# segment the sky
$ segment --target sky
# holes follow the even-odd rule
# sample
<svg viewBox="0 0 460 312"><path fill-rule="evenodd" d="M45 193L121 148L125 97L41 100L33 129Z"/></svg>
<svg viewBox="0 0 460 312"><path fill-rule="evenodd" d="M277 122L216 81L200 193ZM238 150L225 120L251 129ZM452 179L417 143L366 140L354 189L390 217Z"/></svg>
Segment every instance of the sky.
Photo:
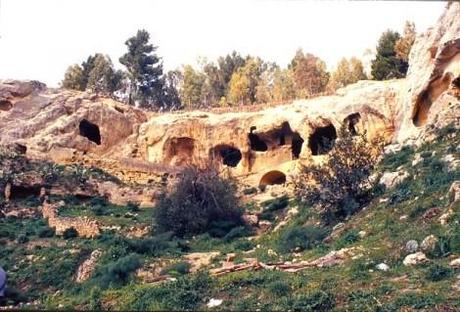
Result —
<svg viewBox="0 0 460 312"><path fill-rule="evenodd" d="M406 19L415 22L417 31L422 32L434 25L444 9L446 2L408 1L324 1L280 0L0 0L0 79L30 79L39 80L53 87L58 86L68 66L83 61L91 54L99 52L110 56L116 67L122 68L117 59L125 52L124 42L140 29L146 29L151 35L151 42L158 47L157 53L162 57L165 70L175 69L184 64L197 64L198 57L204 57L211 61L234 50L244 55L257 55L268 61L274 61L284 67L288 64L299 47L324 59L329 68L333 68L341 57L362 56L365 50L374 48L382 32L390 28L402 32Z"/></svg>

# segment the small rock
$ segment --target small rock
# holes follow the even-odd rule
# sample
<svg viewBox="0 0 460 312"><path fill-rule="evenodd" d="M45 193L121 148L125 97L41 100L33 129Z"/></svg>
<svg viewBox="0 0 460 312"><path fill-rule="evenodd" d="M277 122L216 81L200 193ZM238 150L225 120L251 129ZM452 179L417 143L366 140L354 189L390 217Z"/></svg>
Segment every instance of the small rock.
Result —
<svg viewBox="0 0 460 312"><path fill-rule="evenodd" d="M406 266L411 266L420 264L425 263L429 261L425 254L421 252L416 252L405 257L404 261L403 259L403 264Z"/></svg>
<svg viewBox="0 0 460 312"><path fill-rule="evenodd" d="M417 241L415 240L410 240L406 243L405 248L405 250L409 253L413 253L417 251L419 246Z"/></svg>
<svg viewBox="0 0 460 312"><path fill-rule="evenodd" d="M398 219L402 221L407 219L409 217L407 215L403 215Z"/></svg>
<svg viewBox="0 0 460 312"><path fill-rule="evenodd" d="M456 181L454 181L449 189L449 193L448 191L450 201L451 203L456 202L460 200L460 181L458 180Z"/></svg>
<svg viewBox="0 0 460 312"><path fill-rule="evenodd" d="M395 186L400 183L410 175L405 171L400 170L402 171L389 172L385 172L380 179L379 184L385 185L384 186L388 189L389 189Z"/></svg>
<svg viewBox="0 0 460 312"><path fill-rule="evenodd" d="M210 308L216 307L222 304L223 300L221 299L217 299L211 298L209 302L207 303L207 307Z"/></svg>
<svg viewBox="0 0 460 312"><path fill-rule="evenodd" d="M367 234L367 232L365 231L362 231L358 232L358 234L360 238L364 238Z"/></svg>
<svg viewBox="0 0 460 312"><path fill-rule="evenodd" d="M388 265L384 263L381 263L376 266L376 267L378 270L385 271L385 272L389 270L389 266Z"/></svg>
<svg viewBox="0 0 460 312"><path fill-rule="evenodd" d="M333 231L338 229L344 226L344 224L345 223L341 222L337 224L333 227Z"/></svg>
<svg viewBox="0 0 460 312"><path fill-rule="evenodd" d="M412 163L412 166L414 166L418 164L422 159L420 153L416 153L414 156Z"/></svg>
<svg viewBox="0 0 460 312"><path fill-rule="evenodd" d="M460 258L458 258L453 260L448 264L452 267L455 268L460 268Z"/></svg>
<svg viewBox="0 0 460 312"><path fill-rule="evenodd" d="M429 235L423 240L420 246L421 249L426 252L429 252L434 250L438 241L438 238L433 235Z"/></svg>

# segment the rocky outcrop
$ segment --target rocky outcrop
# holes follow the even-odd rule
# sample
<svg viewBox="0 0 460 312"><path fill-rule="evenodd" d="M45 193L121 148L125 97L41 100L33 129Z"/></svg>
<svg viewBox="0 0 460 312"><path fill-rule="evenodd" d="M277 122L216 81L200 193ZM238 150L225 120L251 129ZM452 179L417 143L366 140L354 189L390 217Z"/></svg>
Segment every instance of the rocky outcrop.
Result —
<svg viewBox="0 0 460 312"><path fill-rule="evenodd" d="M85 281L90 277L96 266L98 260L102 254L101 250L97 249L91 253L90 257L83 262L79 267L77 271L76 280L77 283L81 283Z"/></svg>
<svg viewBox="0 0 460 312"><path fill-rule="evenodd" d="M365 132L371 138L381 137L388 143L392 141L400 145L419 139L434 128L452 123L460 128L460 18L460 3L455 2L447 4L447 9L435 26L417 37L411 52L407 78L387 81L362 81L339 90L333 95L295 101L290 104L253 111L219 113L202 111L158 114L148 113L110 99L91 94L74 91L47 89L38 82L0 81L0 143L15 142L25 146L29 156L50 158L58 162L82 162L89 166L95 165L115 173L122 179L146 184L167 174L173 174L184 164L212 161L251 185L265 186L287 182L300 163L321 163L331 149L323 144L323 139L339 140L341 126L352 133Z"/></svg>
<svg viewBox="0 0 460 312"><path fill-rule="evenodd" d="M458 118L460 110L459 96L460 80L460 23L459 19L460 13L460 2L450 2L435 26L431 28L425 33L418 35L412 48L409 59L409 67L406 82L407 86L398 110L397 137L401 141L426 130L422 127L433 123L439 127L452 122L459 123Z"/></svg>

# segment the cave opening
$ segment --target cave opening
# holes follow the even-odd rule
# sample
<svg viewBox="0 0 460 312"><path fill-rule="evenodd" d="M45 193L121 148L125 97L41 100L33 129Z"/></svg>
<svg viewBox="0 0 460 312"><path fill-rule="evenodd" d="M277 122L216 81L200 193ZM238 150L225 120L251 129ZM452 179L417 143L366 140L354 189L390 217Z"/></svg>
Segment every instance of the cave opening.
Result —
<svg viewBox="0 0 460 312"><path fill-rule="evenodd" d="M354 113L349 115L344 119L344 122L349 132L354 136L358 134L358 130L357 130L356 126L359 122L361 118L360 114L358 113Z"/></svg>
<svg viewBox="0 0 460 312"><path fill-rule="evenodd" d="M268 172L263 175L259 183L259 187L262 187L268 185L275 185L284 184L286 181L286 175L282 172L277 170L273 170Z"/></svg>
<svg viewBox="0 0 460 312"><path fill-rule="evenodd" d="M459 76L452 81L452 85L456 88L460 89L460 76Z"/></svg>
<svg viewBox="0 0 460 312"><path fill-rule="evenodd" d="M85 119L82 119L79 125L79 133L80 135L85 137L89 140L99 145L101 144L101 137L99 127L95 124L92 123Z"/></svg>
<svg viewBox="0 0 460 312"><path fill-rule="evenodd" d="M0 110L7 111L11 109L12 108L12 104L9 100L3 99L1 99L0 102Z"/></svg>
<svg viewBox="0 0 460 312"><path fill-rule="evenodd" d="M195 140L189 137L174 137L176 138L171 138L166 141L164 145L165 153L164 151L165 159L168 162L174 159L174 165L183 165L191 162L192 160L195 147Z"/></svg>
<svg viewBox="0 0 460 312"><path fill-rule="evenodd" d="M22 199L26 198L31 197L31 196L36 197L40 196L41 186L42 185L26 185L28 186L22 185L12 185L11 188L11 199Z"/></svg>
<svg viewBox="0 0 460 312"><path fill-rule="evenodd" d="M257 135L252 132L257 128L253 126L253 127L250 128L250 132L248 135L249 140L250 144L251 150L255 151L259 151L264 152L268 150L268 147L265 141L261 139L261 138Z"/></svg>
<svg viewBox="0 0 460 312"><path fill-rule="evenodd" d="M211 156L214 158L219 158L221 159L223 164L227 166L234 167L238 165L242 158L242 154L240 150L236 148L229 145L219 145L215 147L214 147L211 152Z"/></svg>
<svg viewBox="0 0 460 312"><path fill-rule="evenodd" d="M337 137L337 133L335 128L332 124L326 125L328 126L320 127L316 128L314 132L310 136L308 145L313 155L322 155L328 153L333 147L335 140Z"/></svg>
<svg viewBox="0 0 460 312"><path fill-rule="evenodd" d="M433 104L443 92L447 90L452 80L452 74L448 73L432 82L427 89L424 90L419 96L416 102L415 106L415 110L412 118L413 124L417 127L423 126L427 123L430 109Z"/></svg>

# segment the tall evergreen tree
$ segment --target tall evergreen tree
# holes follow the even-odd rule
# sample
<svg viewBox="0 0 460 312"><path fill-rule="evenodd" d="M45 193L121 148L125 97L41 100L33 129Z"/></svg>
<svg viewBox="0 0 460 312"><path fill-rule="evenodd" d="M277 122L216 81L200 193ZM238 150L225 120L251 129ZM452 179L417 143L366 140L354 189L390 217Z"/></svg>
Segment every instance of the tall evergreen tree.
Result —
<svg viewBox="0 0 460 312"><path fill-rule="evenodd" d="M149 43L150 37L149 33L145 30L138 30L136 35L128 39L125 43L129 51L123 55L119 60L127 69L131 88L129 96L129 101L131 105L137 103L141 106L146 107L150 107L154 106L161 107L164 101L164 93L163 67L160 59L155 52L157 47Z"/></svg>
<svg viewBox="0 0 460 312"><path fill-rule="evenodd" d="M408 62L398 58L395 50L395 46L396 42L400 39L399 33L391 30L387 30L389 31L384 32L380 38L376 50L376 57L373 61L371 66L372 70L371 73L374 79L379 80L384 80L396 78L400 78L405 77L408 67Z"/></svg>

